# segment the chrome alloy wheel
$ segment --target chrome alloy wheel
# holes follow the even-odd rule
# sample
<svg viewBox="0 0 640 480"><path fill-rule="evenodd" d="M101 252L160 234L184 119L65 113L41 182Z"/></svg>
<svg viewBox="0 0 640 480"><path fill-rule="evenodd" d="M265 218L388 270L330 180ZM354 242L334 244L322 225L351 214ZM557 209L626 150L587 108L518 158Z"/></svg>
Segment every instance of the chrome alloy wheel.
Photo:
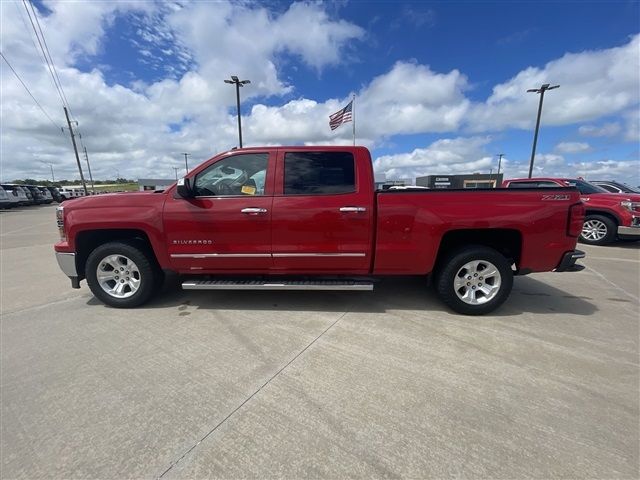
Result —
<svg viewBox="0 0 640 480"><path fill-rule="evenodd" d="M584 239L591 241L599 241L604 239L607 234L607 225L601 221L596 219L591 219L584 222L582 230L581 235Z"/></svg>
<svg viewBox="0 0 640 480"><path fill-rule="evenodd" d="M474 260L463 265L456 274L454 281L454 287L456 294L460 300L470 305L479 305L484 304L490 301L499 293L501 284L501 276L496 266L489 262L484 260Z"/></svg>
<svg viewBox="0 0 640 480"><path fill-rule="evenodd" d="M105 257L100 261L96 270L96 277L99 285L106 293L113 297L121 299L130 297L138 291L141 283L141 276L138 267L132 260L127 257L122 255L115 254Z"/></svg>

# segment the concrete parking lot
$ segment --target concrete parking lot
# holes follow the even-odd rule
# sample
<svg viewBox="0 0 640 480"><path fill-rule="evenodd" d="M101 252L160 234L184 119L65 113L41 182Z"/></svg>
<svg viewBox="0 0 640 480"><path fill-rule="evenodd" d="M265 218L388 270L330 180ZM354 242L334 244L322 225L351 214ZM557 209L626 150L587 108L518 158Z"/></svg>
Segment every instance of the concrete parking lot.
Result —
<svg viewBox="0 0 640 480"><path fill-rule="evenodd" d="M53 205L0 212L1 257L1 478L356 478L389 477L434 478L639 478L639 343L640 249L634 242L607 247L587 247L586 269L578 273L548 273L516 278L511 299L492 316L466 317L447 312L421 279L383 280L373 292L351 293L295 292L184 292L170 286L146 307L127 311L108 308L94 300L86 285L75 291L58 268L51 248L57 237Z"/></svg>

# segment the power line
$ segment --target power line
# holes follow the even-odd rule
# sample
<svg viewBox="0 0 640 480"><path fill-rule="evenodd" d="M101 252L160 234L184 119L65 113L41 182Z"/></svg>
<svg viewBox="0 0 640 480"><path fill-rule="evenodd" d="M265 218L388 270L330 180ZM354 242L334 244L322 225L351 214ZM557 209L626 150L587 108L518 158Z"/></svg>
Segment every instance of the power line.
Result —
<svg viewBox="0 0 640 480"><path fill-rule="evenodd" d="M0 55L4 60L16 77L20 82L30 96L43 113L55 127L57 130L62 128L53 121L53 120L34 96L31 92L27 86L15 70L1 51L0 50Z"/></svg>
<svg viewBox="0 0 640 480"><path fill-rule="evenodd" d="M20 16L23 24L25 28L25 31L29 31L29 26L24 16L24 12L22 10L20 6L20 0L15 0L14 5ZM46 60L43 56L42 52L38 48L34 40L32 35L28 35L37 54L42 60L46 62Z"/></svg>
<svg viewBox="0 0 640 480"><path fill-rule="evenodd" d="M66 95L59 77L58 72L52 57L44 34L32 1L30 0L26 0L32 11L43 43L52 69L64 101L63 106L67 107L70 117L75 121L76 125L75 129L78 135L82 147L85 148L82 139L81 132L79 128L79 124L67 99Z"/></svg>
<svg viewBox="0 0 640 480"><path fill-rule="evenodd" d="M33 12L40 35L42 39L54 73L63 96L66 105L71 113L71 109L62 86L62 84L59 78L58 73L47 45L46 39L40 25L38 17L31 1L32 0L28 0L31 8Z"/></svg>
<svg viewBox="0 0 640 480"><path fill-rule="evenodd" d="M27 4L27 0L22 0L29 19L41 50L45 58L45 62L54 82L57 91L63 105L63 107L66 106L66 100L64 96L61 91L61 86L58 85L57 81L50 63L46 56L46 52L44 48L41 40L39 36L38 37L38 32L33 20ZM34 11L34 16L36 16Z"/></svg>

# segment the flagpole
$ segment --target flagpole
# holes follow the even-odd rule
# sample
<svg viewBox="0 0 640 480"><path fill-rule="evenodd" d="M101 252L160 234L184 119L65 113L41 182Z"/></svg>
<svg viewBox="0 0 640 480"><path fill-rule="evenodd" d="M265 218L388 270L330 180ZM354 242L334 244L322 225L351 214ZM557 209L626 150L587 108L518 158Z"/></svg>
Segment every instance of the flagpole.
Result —
<svg viewBox="0 0 640 480"><path fill-rule="evenodd" d="M355 94L353 94L352 105L352 120L353 142L353 146L355 146L355 141L356 143L355 136Z"/></svg>

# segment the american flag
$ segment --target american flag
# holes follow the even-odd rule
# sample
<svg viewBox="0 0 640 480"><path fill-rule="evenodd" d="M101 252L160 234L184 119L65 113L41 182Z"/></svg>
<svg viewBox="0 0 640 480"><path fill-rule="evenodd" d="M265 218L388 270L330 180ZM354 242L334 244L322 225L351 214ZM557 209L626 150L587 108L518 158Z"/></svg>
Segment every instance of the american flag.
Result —
<svg viewBox="0 0 640 480"><path fill-rule="evenodd" d="M334 130L344 123L352 121L352 109L353 99L348 105L334 114L330 115L329 119L329 125L332 131Z"/></svg>

